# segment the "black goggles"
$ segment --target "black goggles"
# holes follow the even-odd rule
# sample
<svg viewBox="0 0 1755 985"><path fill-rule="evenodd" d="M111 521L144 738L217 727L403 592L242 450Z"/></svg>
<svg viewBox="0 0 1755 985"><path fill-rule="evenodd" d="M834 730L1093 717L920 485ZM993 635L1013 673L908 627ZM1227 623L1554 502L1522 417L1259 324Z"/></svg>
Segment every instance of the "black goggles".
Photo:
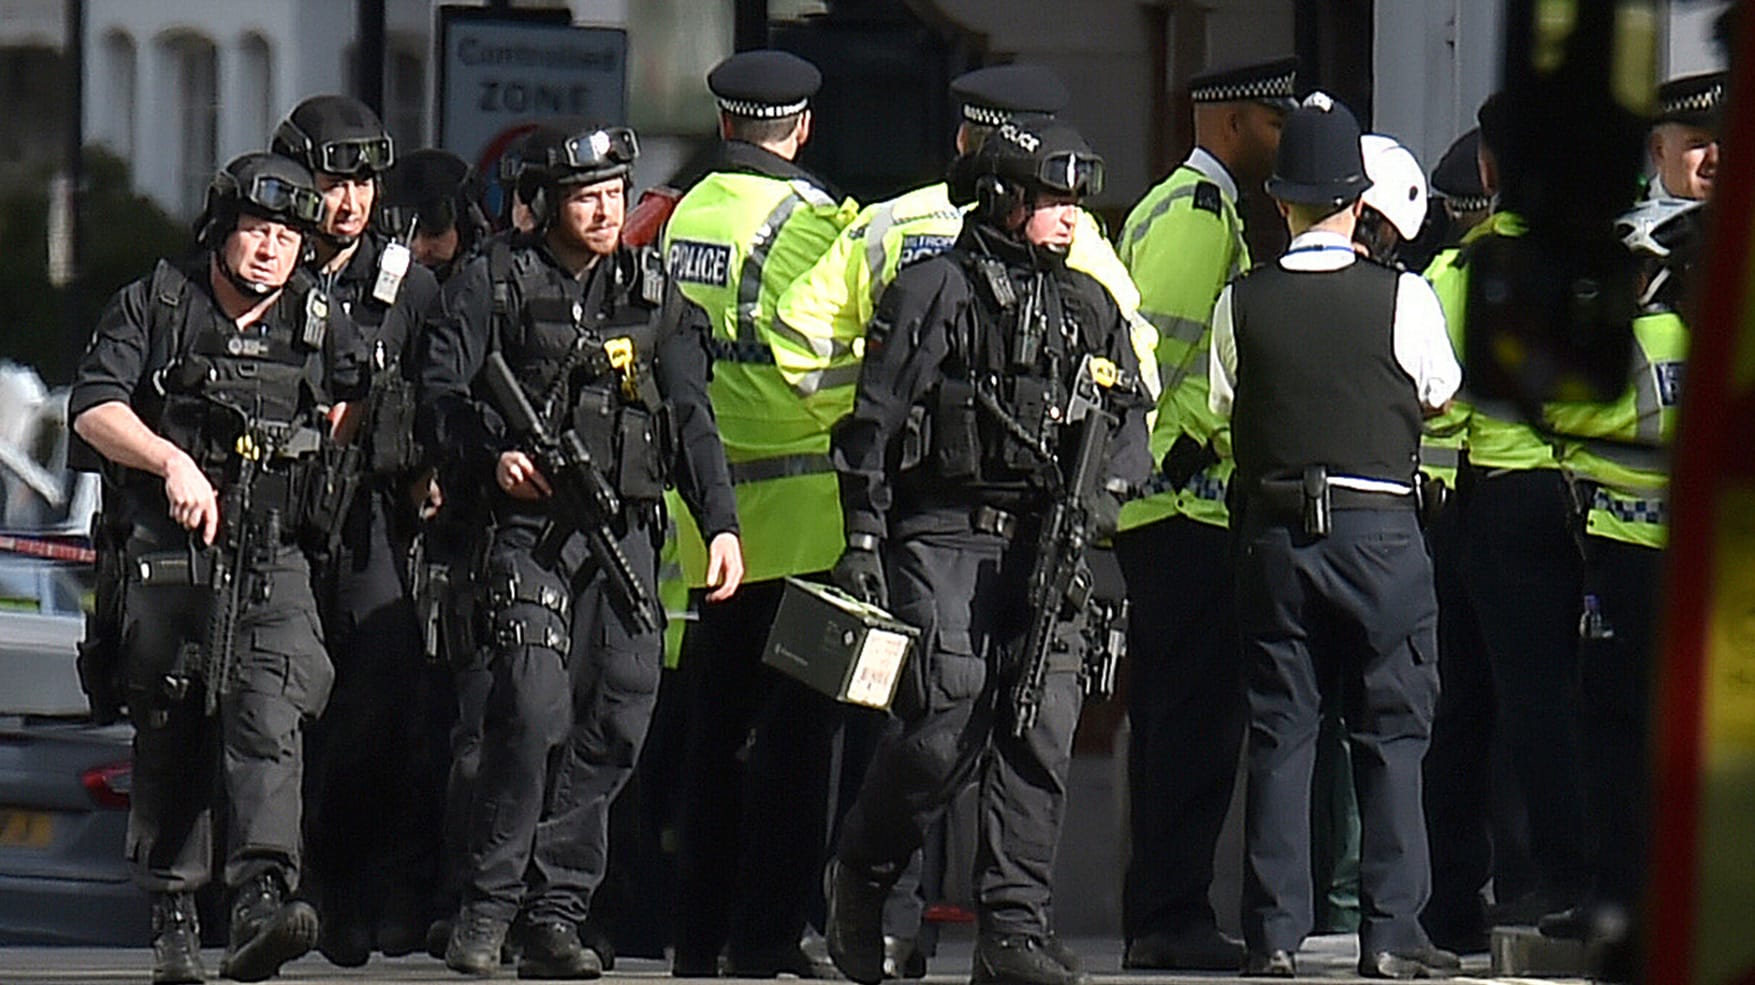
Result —
<svg viewBox="0 0 1755 985"><path fill-rule="evenodd" d="M1071 151L1064 151L1051 154L1043 158L1037 169L1036 177L1041 186L1051 191L1086 196L1099 194L1103 190L1105 169L1103 158Z"/></svg>
<svg viewBox="0 0 1755 985"><path fill-rule="evenodd" d="M251 180L248 187L241 190L244 201L255 208L274 216L285 216L294 221L313 226L321 224L324 209L322 196L314 190L271 175L258 175Z"/></svg>
<svg viewBox="0 0 1755 985"><path fill-rule="evenodd" d="M379 172L388 169L394 161L393 144L388 135L382 137L349 139L324 142L316 146L317 170L333 174L350 175L365 171Z"/></svg>
<svg viewBox="0 0 1755 985"><path fill-rule="evenodd" d="M569 170L591 172L632 164L639 154L638 142L633 130L625 127L609 127L575 135L562 143L560 164Z"/></svg>

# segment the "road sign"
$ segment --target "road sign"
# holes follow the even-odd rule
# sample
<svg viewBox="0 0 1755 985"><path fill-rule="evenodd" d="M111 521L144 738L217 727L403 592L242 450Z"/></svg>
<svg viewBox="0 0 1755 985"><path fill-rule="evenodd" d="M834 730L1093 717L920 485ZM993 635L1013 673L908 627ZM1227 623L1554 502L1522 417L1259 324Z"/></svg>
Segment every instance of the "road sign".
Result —
<svg viewBox="0 0 1755 985"><path fill-rule="evenodd" d="M439 10L437 113L439 146L455 152L489 176L509 133L546 121L601 125L626 123L627 36L625 30L574 26L565 11L489 10L477 7L443 6Z"/></svg>

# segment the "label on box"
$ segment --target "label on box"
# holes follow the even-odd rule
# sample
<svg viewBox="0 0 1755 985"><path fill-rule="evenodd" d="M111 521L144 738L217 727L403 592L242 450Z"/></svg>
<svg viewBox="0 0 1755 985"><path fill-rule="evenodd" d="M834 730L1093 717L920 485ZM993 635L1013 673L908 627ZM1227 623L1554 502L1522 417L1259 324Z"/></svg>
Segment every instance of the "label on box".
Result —
<svg viewBox="0 0 1755 985"><path fill-rule="evenodd" d="M881 708L887 707L893 694L901 667L911 641L909 637L901 633L873 628L868 631L856 660L853 672L847 684L845 700L852 703Z"/></svg>

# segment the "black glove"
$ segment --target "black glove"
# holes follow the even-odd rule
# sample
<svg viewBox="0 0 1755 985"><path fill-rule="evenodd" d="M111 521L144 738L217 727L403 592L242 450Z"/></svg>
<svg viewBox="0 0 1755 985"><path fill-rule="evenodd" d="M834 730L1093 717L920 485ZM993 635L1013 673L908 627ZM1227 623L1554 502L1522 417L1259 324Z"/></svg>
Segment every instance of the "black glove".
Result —
<svg viewBox="0 0 1755 985"><path fill-rule="evenodd" d="M1195 474L1218 462L1219 457L1209 444L1197 440L1185 433L1179 436L1165 454L1160 468L1173 489L1181 490Z"/></svg>
<svg viewBox="0 0 1755 985"><path fill-rule="evenodd" d="M883 608L888 606L887 584L881 559L875 550L850 547L844 551L831 573L832 583L861 601Z"/></svg>
<svg viewBox="0 0 1755 985"><path fill-rule="evenodd" d="M1095 538L1100 541L1112 537L1117 531L1122 505L1121 498L1106 489L1095 492L1091 504L1093 531Z"/></svg>

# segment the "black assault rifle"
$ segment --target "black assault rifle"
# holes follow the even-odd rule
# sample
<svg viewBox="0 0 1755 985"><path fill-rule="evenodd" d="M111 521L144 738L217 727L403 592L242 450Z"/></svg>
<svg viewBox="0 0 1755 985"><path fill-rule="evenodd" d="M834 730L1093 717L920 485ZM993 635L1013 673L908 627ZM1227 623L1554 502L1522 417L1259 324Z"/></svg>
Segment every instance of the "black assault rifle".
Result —
<svg viewBox="0 0 1755 985"><path fill-rule="evenodd" d="M233 688L237 672L237 633L239 617L249 603L266 601L270 585L266 571L281 540L281 511L274 507L255 517L255 486L265 460L278 452L271 442L247 427L236 443L237 476L221 495L219 506L219 530L212 547L208 582L210 593L207 624L196 667L190 669L205 685L205 711L210 716L217 711L219 699Z"/></svg>
<svg viewBox="0 0 1755 985"><path fill-rule="evenodd" d="M484 379L489 393L513 430L526 437L537 466L553 490L548 526L532 557L541 565L552 568L559 560L562 548L575 531L585 537L592 559L608 580L611 596L619 602L636 632L656 632L662 625L658 604L637 576L615 537L612 525L621 512L621 499L596 465L582 439L570 429L556 435L538 413L499 352L487 356Z"/></svg>
<svg viewBox="0 0 1755 985"><path fill-rule="evenodd" d="M1118 631L1126 620L1127 602L1099 599L1086 552L1097 535L1093 499L1103 488L1101 479L1117 417L1102 407L1100 388L1111 389L1121 384L1111 364L1099 369L1088 355L1081 366L1062 421L1079 429L1070 469L1057 469L1061 480L1040 532L1033 565L1027 583L1027 609L1033 616L1016 664L1018 672L1011 689L1011 733L1020 738L1036 725L1053 654L1077 646L1086 693L1106 698L1112 691L1115 669L1125 647L1125 634ZM1065 624L1078 625L1077 642L1064 639L1058 630Z"/></svg>

